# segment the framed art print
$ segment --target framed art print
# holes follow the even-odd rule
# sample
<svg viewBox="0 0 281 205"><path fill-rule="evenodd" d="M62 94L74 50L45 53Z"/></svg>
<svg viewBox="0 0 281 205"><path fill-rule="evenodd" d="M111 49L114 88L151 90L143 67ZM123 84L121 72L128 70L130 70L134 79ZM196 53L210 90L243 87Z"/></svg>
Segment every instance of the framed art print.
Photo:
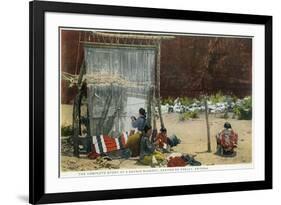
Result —
<svg viewBox="0 0 281 205"><path fill-rule="evenodd" d="M30 5L30 204L42 203L84 201L189 194L265 189L272 189L272 17L268 16L160 9L33 1Z"/></svg>

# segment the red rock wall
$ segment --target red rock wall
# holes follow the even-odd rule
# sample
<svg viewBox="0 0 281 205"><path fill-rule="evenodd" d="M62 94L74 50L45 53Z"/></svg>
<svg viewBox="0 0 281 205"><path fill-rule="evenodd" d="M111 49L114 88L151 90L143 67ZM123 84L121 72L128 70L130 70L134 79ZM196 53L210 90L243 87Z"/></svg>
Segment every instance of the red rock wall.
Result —
<svg viewBox="0 0 281 205"><path fill-rule="evenodd" d="M204 90L204 92L213 93L220 91L226 94L234 94L241 97L251 94L252 78L252 40L243 38L226 38L220 37L216 40L210 37L188 36L177 36L175 39L163 41L161 45L161 96L165 98L169 96L173 97L182 96L196 97ZM73 31L67 31L65 30L61 32L61 70L73 74L79 74L80 68L83 58L83 51L82 44L79 45L79 39L82 41L95 41L89 32ZM69 88L64 81L61 83L62 103L71 103L77 90L74 88ZM208 56L211 56L207 62L206 60Z"/></svg>

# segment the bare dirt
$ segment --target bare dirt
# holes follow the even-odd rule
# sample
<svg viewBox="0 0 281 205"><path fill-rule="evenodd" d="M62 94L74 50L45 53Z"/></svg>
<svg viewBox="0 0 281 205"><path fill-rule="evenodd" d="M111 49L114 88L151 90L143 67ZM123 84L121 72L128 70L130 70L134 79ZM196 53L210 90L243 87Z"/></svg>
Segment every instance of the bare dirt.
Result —
<svg viewBox="0 0 281 205"><path fill-rule="evenodd" d="M173 134L177 135L182 141L178 146L174 148L174 152L196 155L195 159L199 161L204 165L234 164L249 163L252 161L252 120L239 120L230 118L226 120L220 117L221 114L209 114L209 120L211 139L211 146L212 152L207 152L207 133L205 117L203 113L199 115L199 118L186 120L182 122L179 119L179 113L170 113L168 114L164 114L163 117L169 136ZM86 158L79 158L68 156L61 156L61 165L62 171L85 171L101 169L116 169L120 168L124 169L145 168L150 168L149 166L145 166L138 163L136 158L125 160L116 160L100 162ZM239 135L238 146L236 150L237 154L233 157L222 157L215 154L216 148L216 144L215 135L222 129L224 124L226 121L230 122L233 128ZM71 124L72 114L72 105L62 105L62 117L61 119L62 125L67 125Z"/></svg>

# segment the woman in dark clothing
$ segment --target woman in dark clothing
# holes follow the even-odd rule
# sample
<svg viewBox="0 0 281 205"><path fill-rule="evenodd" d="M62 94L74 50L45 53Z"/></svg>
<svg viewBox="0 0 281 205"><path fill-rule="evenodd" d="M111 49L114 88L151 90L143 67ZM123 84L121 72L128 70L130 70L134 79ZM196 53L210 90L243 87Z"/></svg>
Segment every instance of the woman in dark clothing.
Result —
<svg viewBox="0 0 281 205"><path fill-rule="evenodd" d="M235 154L234 149L237 148L238 139L238 135L232 128L230 123L226 122L224 125L224 129L218 133L216 137L217 143L217 152L215 152L219 155L222 155L235 156Z"/></svg>
<svg viewBox="0 0 281 205"><path fill-rule="evenodd" d="M165 160L165 159L164 155L160 152L156 151L155 148L154 144L150 141L150 137L152 133L152 129L150 125L145 125L143 134L141 138L140 145L140 162L147 165L155 165L155 163L158 164Z"/></svg>
<svg viewBox="0 0 281 205"><path fill-rule="evenodd" d="M137 119L133 116L131 117L132 121L132 126L133 128L137 128L138 130L138 131L142 132L143 131L146 124L146 114L145 109L141 108L139 110L139 117Z"/></svg>

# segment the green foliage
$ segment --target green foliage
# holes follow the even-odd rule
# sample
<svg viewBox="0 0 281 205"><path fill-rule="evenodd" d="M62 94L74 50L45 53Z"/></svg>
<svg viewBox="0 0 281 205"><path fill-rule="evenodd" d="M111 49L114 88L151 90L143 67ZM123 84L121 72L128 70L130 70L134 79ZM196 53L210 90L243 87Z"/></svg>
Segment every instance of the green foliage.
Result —
<svg viewBox="0 0 281 205"><path fill-rule="evenodd" d="M199 118L198 113L197 111L188 111L190 112L186 112L189 114L190 118L195 119L195 118Z"/></svg>
<svg viewBox="0 0 281 205"><path fill-rule="evenodd" d="M170 97L164 98L166 99L161 99L161 104L163 105L170 104L168 105L173 105L174 103L174 99L173 98L169 96Z"/></svg>
<svg viewBox="0 0 281 205"><path fill-rule="evenodd" d="M231 118L235 119L236 118L240 120L251 120L252 118L252 100L251 96L246 97L240 100L237 96L233 95L223 95L222 92L219 92L215 94L210 96L203 96L203 95L197 98L183 97L181 97L178 99L181 104L182 105L188 107L195 103L198 105L203 105L203 102L207 99L209 104L210 102L212 106L216 106L217 103L223 103L227 106L227 110L225 110L224 114L219 117L226 119L233 117ZM189 119L198 118L198 113L201 112L197 110L193 111L189 111L184 113L182 113L178 116L179 120L180 121L184 121ZM166 104L173 105L175 99L171 97L169 97L162 100L162 104ZM232 117L231 115L230 117L228 112L233 112L233 113Z"/></svg>
<svg viewBox="0 0 281 205"><path fill-rule="evenodd" d="M233 102L236 102L238 99L238 97L234 95L232 95L231 98Z"/></svg>
<svg viewBox="0 0 281 205"><path fill-rule="evenodd" d="M61 136L69 136L73 135L73 130L71 125L65 126L62 125L61 128Z"/></svg>
<svg viewBox="0 0 281 205"><path fill-rule="evenodd" d="M180 97L179 100L180 103L185 106L189 106L195 102L199 101L195 98L184 97ZM161 104L164 105L168 104L170 105L174 105L175 98L169 96L169 97L162 99L161 100Z"/></svg>
<svg viewBox="0 0 281 205"><path fill-rule="evenodd" d="M209 98L211 102L215 104L215 103L224 102L226 101L226 96L221 93L223 92L220 91L214 95L211 95Z"/></svg>
<svg viewBox="0 0 281 205"><path fill-rule="evenodd" d="M180 114L179 117L179 121L186 121L184 120L199 118L198 113L197 111L188 111L188 112Z"/></svg>
<svg viewBox="0 0 281 205"><path fill-rule="evenodd" d="M193 99L188 97L180 97L179 100L181 104L185 106L189 106L195 102L196 100L197 99Z"/></svg>
<svg viewBox="0 0 281 205"><path fill-rule="evenodd" d="M252 118L252 98L250 97L245 97L241 102L240 104L236 104L233 109L234 114L238 117L239 120L251 120Z"/></svg>

